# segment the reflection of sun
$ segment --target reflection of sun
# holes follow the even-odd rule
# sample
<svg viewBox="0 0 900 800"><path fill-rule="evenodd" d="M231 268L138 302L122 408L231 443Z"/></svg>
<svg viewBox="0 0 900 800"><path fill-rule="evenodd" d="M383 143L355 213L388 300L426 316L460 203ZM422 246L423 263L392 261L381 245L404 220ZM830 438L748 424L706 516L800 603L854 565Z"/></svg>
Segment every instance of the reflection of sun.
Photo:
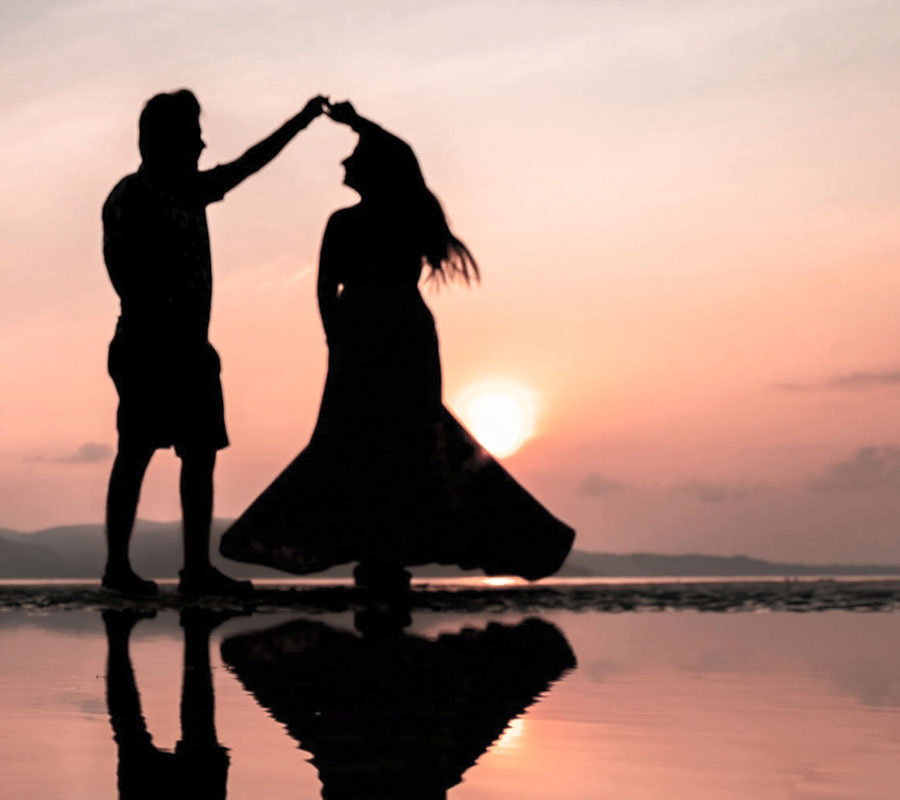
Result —
<svg viewBox="0 0 900 800"><path fill-rule="evenodd" d="M520 717L512 719L500 738L496 741L494 746L501 750L510 749L516 746L516 740L522 735L525 725L525 720Z"/></svg>
<svg viewBox="0 0 900 800"><path fill-rule="evenodd" d="M457 406L463 421L482 445L495 456L507 456L516 451L533 433L534 421L534 405L531 393L517 385L503 382L485 382L470 387L464 391Z"/></svg>
<svg viewBox="0 0 900 800"><path fill-rule="evenodd" d="M520 580L513 577L507 577L486 577L482 579L485 585L492 587L504 587L516 585Z"/></svg>

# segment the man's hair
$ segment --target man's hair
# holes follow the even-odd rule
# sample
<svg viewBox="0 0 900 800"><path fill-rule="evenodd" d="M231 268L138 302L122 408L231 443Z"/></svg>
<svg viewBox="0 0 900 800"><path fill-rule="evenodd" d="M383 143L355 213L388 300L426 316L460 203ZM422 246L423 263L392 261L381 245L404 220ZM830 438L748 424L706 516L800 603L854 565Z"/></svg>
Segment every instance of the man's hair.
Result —
<svg viewBox="0 0 900 800"><path fill-rule="evenodd" d="M170 93L161 93L154 96L145 104L139 119L139 150L144 161L152 161L160 157L164 157L171 148L173 133L198 120L201 109L196 96L189 89L183 89Z"/></svg>

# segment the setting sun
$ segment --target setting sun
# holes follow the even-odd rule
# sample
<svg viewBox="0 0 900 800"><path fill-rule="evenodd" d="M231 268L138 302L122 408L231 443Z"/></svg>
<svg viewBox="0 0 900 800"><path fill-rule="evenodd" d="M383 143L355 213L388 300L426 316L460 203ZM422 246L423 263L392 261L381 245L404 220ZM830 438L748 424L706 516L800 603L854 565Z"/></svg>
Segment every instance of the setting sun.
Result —
<svg viewBox="0 0 900 800"><path fill-rule="evenodd" d="M512 454L532 435L534 426L534 403L530 392L520 386L508 383L486 382L471 387L462 394L458 406L462 419L479 442L494 455L502 457Z"/></svg>

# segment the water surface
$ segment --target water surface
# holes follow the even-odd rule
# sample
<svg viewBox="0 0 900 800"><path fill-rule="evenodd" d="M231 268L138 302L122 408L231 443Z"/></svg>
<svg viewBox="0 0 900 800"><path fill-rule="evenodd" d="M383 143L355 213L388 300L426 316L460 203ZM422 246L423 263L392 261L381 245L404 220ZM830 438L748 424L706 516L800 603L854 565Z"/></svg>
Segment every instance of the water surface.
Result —
<svg viewBox="0 0 900 800"><path fill-rule="evenodd" d="M385 733L398 755L392 775L403 775L405 757L434 772L436 787L460 768L462 780L446 789L450 800L492 800L501 798L734 799L894 798L900 776L900 617L897 613L710 613L678 611L609 614L562 611L453 614L417 611L404 637L390 645L362 641L350 613L304 615L282 612L227 619L206 638L194 636L185 673L185 633L174 610L137 622L128 644L109 640L100 611L84 609L36 614L14 609L0 614L0 708L6 732L0 741L0 796L35 799L120 797L121 764L153 752L161 773L174 763L177 742L182 760L209 769L210 786L222 778L229 798L320 798L323 781L351 781L370 770ZM203 701L203 651L208 653L217 743L227 749L225 761L199 745L186 757L186 741L208 739L202 701L186 736L181 716L183 687L191 686ZM123 690L122 653L129 657L136 697ZM139 729L142 714L146 743L125 745L123 731ZM347 740L366 746L355 760L348 758ZM272 658L271 681L263 681L265 658ZM116 651L119 666L108 670L108 656ZM463 699L448 706L448 688ZM408 682L414 703L404 701L403 688ZM444 751L446 764L425 762ZM118 688L110 701L108 675ZM545 625L521 624L537 616ZM394 707L380 702L390 694Z"/></svg>

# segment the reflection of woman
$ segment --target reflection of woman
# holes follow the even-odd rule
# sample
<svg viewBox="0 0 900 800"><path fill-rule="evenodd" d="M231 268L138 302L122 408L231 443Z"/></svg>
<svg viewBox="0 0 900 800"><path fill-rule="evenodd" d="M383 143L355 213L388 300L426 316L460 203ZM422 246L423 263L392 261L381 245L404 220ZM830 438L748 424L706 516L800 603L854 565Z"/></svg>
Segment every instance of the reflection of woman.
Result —
<svg viewBox="0 0 900 800"><path fill-rule="evenodd" d="M417 800L441 800L517 715L521 714L555 681L576 665L574 654L560 630L541 619L528 619L515 626L492 623L481 629L469 628L431 640L393 630L360 636L309 620L298 620L269 630L233 636L222 643L222 659L262 707L268 710L309 753L322 781L325 800L358 800L362 798Z"/></svg>
<svg viewBox="0 0 900 800"><path fill-rule="evenodd" d="M323 238L318 284L319 307L329 346L328 373L318 420L310 444L224 535L221 552L229 557L268 565L301 574L356 560L358 583L402 585L405 566L436 562L535 579L556 572L568 552L575 533L545 510L494 461L442 406L441 371L434 320L417 287L424 265L435 282L477 279L478 267L465 245L451 233L438 200L427 187L412 149L403 141L356 114L349 102L331 106L329 116L359 132L359 145L344 162L346 184L361 194L360 203L332 214Z"/></svg>

